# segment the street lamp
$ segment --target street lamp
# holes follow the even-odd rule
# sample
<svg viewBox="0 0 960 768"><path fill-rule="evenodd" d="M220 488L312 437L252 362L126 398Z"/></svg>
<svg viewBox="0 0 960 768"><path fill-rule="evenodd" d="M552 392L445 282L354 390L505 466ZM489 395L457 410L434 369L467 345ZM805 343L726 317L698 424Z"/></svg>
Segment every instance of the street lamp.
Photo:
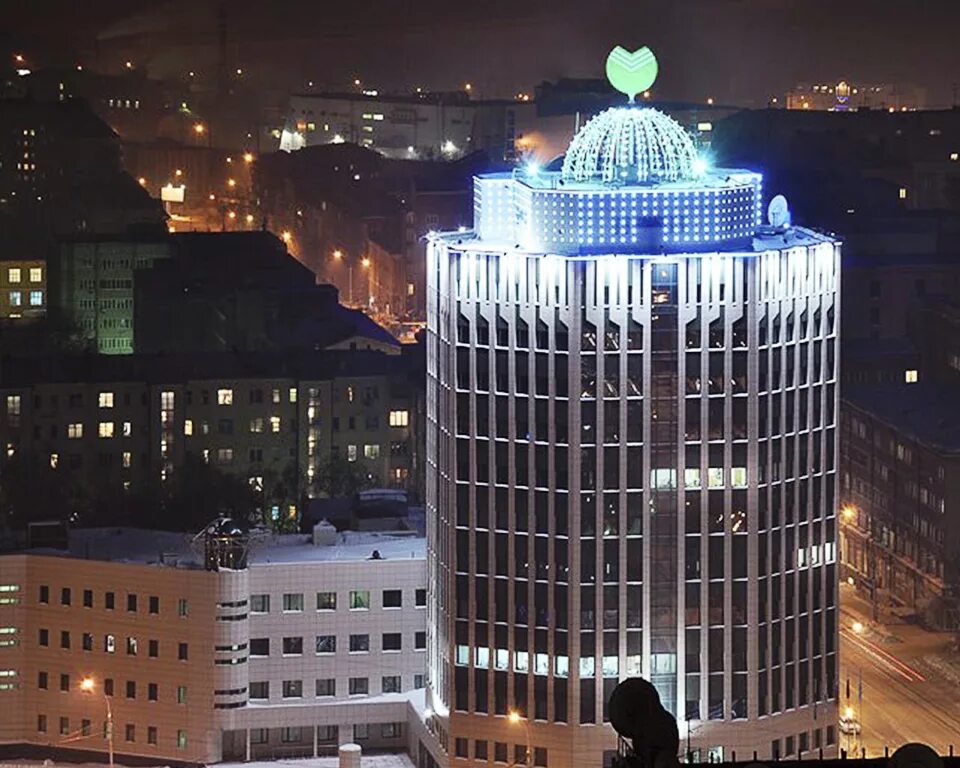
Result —
<svg viewBox="0 0 960 768"><path fill-rule="evenodd" d="M366 304L368 308L372 306L374 302L373 291L373 269L372 260L368 257L363 257L361 261L361 266L367 273L367 297Z"/></svg>
<svg viewBox="0 0 960 768"><path fill-rule="evenodd" d="M524 724L526 741L525 764L525 768L531 768L531 751L531 741L529 723L527 719L522 717L518 710L511 710L508 715L508 719L511 724Z"/></svg>
<svg viewBox="0 0 960 768"><path fill-rule="evenodd" d="M243 156L244 162L248 164L252 163L254 161L254 157L253 153L249 152L245 152Z"/></svg>
<svg viewBox="0 0 960 768"><path fill-rule="evenodd" d="M862 634L864 630L864 625L859 621L854 621L852 625L852 629L855 634Z"/></svg>
<svg viewBox="0 0 960 768"><path fill-rule="evenodd" d="M106 707L106 713L107 717L106 724L106 735L108 746L109 764L109 768L114 768L114 748L113 721L112 710L109 696L104 693L103 696ZM96 685L95 681L91 676L81 679L80 688L84 693L94 693L96 689Z"/></svg>

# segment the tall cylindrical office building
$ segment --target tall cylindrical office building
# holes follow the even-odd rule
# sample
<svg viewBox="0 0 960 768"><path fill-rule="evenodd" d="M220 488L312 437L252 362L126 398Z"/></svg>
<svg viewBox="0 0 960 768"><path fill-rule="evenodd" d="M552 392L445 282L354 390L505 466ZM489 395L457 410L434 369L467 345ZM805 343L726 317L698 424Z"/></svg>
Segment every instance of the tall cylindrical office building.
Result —
<svg viewBox="0 0 960 768"><path fill-rule="evenodd" d="M431 235L428 253L428 372L429 698L431 726L454 765L510 763L528 763L558 768L598 765L617 740L607 721L606 701L618 681L638 674L651 680L679 722L682 745L701 759L837 749L836 486L839 242L789 223L785 205L773 205L770 225L762 225L762 177L757 172L706 168L685 130L655 109L628 106L602 112L576 134L561 167L476 177L474 230Z"/></svg>

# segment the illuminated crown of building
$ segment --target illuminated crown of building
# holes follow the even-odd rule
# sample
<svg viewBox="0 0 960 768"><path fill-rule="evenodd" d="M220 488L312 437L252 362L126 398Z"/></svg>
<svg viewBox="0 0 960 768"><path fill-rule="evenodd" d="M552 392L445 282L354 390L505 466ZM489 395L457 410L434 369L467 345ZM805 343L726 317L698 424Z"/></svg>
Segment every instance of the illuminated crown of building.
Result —
<svg viewBox="0 0 960 768"><path fill-rule="evenodd" d="M514 248L546 253L572 255L616 253L691 252L745 246L757 232L761 220L762 175L748 170L712 167L707 157L700 155L692 137L678 122L658 110L633 104L634 97L652 87L658 70L655 54L646 47L632 52L616 47L607 58L607 74L612 86L626 95L630 103L604 111L585 124L570 143L560 170L544 169L534 161L509 172L484 174L475 178L475 238L495 248L509 243Z"/></svg>
<svg viewBox="0 0 960 768"><path fill-rule="evenodd" d="M631 106L609 108L592 119L576 134L567 151L562 168L562 177L565 181L594 182L609 184L647 184L693 180L698 176L698 153L690 136L675 120L655 109Z"/></svg>

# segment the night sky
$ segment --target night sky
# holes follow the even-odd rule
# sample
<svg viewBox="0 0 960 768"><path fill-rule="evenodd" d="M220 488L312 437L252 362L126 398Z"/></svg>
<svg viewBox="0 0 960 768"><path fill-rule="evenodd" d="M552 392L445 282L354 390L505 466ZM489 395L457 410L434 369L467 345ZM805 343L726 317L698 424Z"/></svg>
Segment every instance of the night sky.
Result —
<svg viewBox="0 0 960 768"><path fill-rule="evenodd" d="M960 82L960 47L954 43L960 27L960 3L956 0L585 0L478 0L457 4L454 0L280 1L233 0L225 5L229 22L230 58L263 84L285 89L310 80L323 87L346 87L357 75L372 87L391 89L419 85L431 89L456 88L469 80L481 96L508 96L559 76L600 76L605 54L613 44L653 46L661 62L660 95L675 98L707 98L740 104L761 103L798 81L832 80L842 76L859 81L904 82L927 87L932 104L948 104L955 81ZM0 39L8 50L24 50L35 66L75 59L106 70L116 69L125 57L132 57L160 77L193 69L210 72L216 59L218 0L94 0L7 0Z"/></svg>

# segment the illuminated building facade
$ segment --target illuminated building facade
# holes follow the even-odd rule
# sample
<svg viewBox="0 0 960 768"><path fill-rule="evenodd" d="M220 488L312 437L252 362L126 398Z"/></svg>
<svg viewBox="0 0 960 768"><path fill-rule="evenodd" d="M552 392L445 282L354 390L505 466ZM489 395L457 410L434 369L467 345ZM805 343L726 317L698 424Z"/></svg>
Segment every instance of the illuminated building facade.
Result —
<svg viewBox="0 0 960 768"><path fill-rule="evenodd" d="M839 242L790 225L785 207L762 227L762 176L753 172L708 168L681 127L652 109L629 106L602 112L574 138L560 170L528 169L476 178L474 230L432 235L428 255L427 474L430 725L454 765L525 760L529 734L532 764L553 768L600 763L602 752L617 748L605 704L619 680L640 674L655 683L665 707L678 717L683 745L701 758L757 753L761 758L836 748L836 452Z"/></svg>
<svg viewBox="0 0 960 768"><path fill-rule="evenodd" d="M786 109L825 111L883 110L894 111L913 111L926 108L926 94L923 89L907 85L854 83L842 80L835 83L800 83L786 94Z"/></svg>

